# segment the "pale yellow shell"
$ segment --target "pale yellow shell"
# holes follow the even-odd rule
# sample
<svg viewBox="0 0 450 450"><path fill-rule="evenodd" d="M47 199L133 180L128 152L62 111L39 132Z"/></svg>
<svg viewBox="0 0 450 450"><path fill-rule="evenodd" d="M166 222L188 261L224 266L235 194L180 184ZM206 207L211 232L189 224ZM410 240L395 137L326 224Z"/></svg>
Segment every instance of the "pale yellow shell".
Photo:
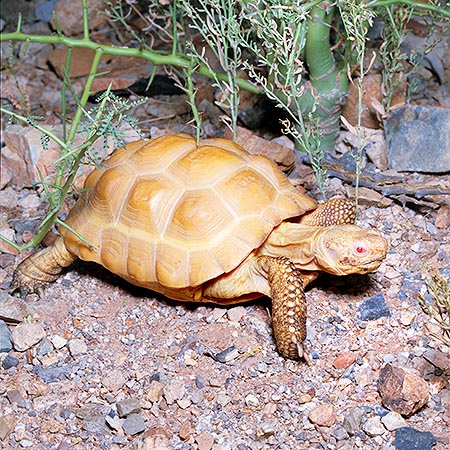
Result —
<svg viewBox="0 0 450 450"><path fill-rule="evenodd" d="M265 157L250 154L233 142L222 139L206 139L197 144L192 135L166 135L155 140L134 142L115 152L102 166L91 173L85 183L86 190L67 217L66 223L92 244L92 249L64 227L60 230L68 250L84 260L97 262L134 284L162 292L167 288L171 290L196 287L236 268L249 254L263 243L273 228L287 218L299 216L316 207L316 203L309 197L295 189L275 164Z"/></svg>

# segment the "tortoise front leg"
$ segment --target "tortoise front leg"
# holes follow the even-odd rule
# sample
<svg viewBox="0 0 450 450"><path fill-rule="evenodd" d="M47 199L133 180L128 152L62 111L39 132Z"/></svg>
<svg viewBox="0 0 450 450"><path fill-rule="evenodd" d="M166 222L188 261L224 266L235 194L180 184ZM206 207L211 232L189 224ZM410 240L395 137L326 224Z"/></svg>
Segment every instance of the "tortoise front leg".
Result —
<svg viewBox="0 0 450 450"><path fill-rule="evenodd" d="M311 363L309 357L303 346L303 342L306 338L306 323L307 313L306 300L304 292L301 272L297 269L292 261L285 257L281 257L259 256L258 262L262 268L268 275L268 280L270 288L272 301L272 322L276 344L278 349L282 356L293 359L304 358L307 364Z"/></svg>
<svg viewBox="0 0 450 450"><path fill-rule="evenodd" d="M354 200L343 198L336 198L321 204L317 208L311 212L306 214L301 218L300 223L305 225L316 226L327 226L345 224L354 224L356 217L356 206Z"/></svg>

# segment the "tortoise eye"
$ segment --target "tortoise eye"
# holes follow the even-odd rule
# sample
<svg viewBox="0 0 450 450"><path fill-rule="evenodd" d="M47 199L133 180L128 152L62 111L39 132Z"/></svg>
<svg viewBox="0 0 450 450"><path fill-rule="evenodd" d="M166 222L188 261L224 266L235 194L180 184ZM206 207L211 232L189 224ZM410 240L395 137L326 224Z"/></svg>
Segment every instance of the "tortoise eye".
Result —
<svg viewBox="0 0 450 450"><path fill-rule="evenodd" d="M353 250L358 256L362 256L368 253L368 249L367 246L361 243L356 243L353 248Z"/></svg>

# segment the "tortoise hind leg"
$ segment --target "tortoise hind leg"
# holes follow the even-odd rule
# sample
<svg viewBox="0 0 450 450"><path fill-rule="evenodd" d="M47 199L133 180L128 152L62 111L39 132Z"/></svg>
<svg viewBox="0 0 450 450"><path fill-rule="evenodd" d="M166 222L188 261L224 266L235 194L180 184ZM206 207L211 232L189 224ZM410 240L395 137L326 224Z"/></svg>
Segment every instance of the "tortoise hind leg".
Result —
<svg viewBox="0 0 450 450"><path fill-rule="evenodd" d="M276 344L279 351L284 357L293 359L304 358L307 364L310 364L310 358L304 348L303 342L306 338L306 300L303 288L303 284L301 272L297 269L292 261L285 257L281 257L259 256L258 261L261 266L268 274L268 281L270 286L272 303L272 323Z"/></svg>
<svg viewBox="0 0 450 450"><path fill-rule="evenodd" d="M321 204L317 208L311 212L306 214L301 218L300 223L305 225L318 226L327 226L345 224L354 224L356 217L356 205L354 200L343 198L336 198Z"/></svg>
<svg viewBox="0 0 450 450"><path fill-rule="evenodd" d="M21 262L16 269L13 276L12 289L14 290L18 289L22 295L33 292L40 292L46 284L55 280L63 268L69 266L72 262L76 260L76 256L71 253L67 250L61 237L59 237L52 245L31 255Z"/></svg>

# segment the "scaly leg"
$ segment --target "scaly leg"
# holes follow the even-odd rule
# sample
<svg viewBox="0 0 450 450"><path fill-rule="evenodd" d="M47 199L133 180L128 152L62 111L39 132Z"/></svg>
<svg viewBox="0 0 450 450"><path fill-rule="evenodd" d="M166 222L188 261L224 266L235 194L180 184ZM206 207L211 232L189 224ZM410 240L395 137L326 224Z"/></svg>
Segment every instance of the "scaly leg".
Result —
<svg viewBox="0 0 450 450"><path fill-rule="evenodd" d="M21 296L31 292L41 292L47 283L55 280L63 268L68 266L76 260L76 256L69 252L64 245L63 239L59 237L52 245L29 256L19 264L14 273L12 287L14 289L19 289Z"/></svg>
<svg viewBox="0 0 450 450"><path fill-rule="evenodd" d="M301 272L297 269L292 261L285 257L281 257L259 256L258 262L268 275L268 281L270 286L272 302L272 322L276 344L278 349L282 356L293 359L304 358L308 365L310 362L309 356L303 347L303 342L306 338L306 320L307 312L306 303Z"/></svg>

